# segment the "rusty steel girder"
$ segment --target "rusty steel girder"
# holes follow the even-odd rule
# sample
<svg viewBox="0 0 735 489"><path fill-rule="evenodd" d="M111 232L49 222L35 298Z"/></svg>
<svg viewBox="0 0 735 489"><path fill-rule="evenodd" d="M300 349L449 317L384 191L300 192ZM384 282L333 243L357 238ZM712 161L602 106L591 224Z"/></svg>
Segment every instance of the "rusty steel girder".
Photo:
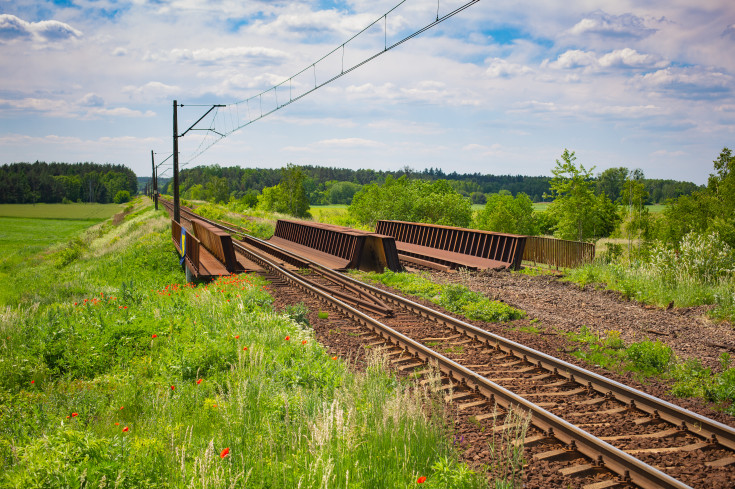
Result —
<svg viewBox="0 0 735 489"><path fill-rule="evenodd" d="M377 271L381 272L386 268L395 271L401 270L394 238L392 237L335 225L304 221L288 220L281 219L277 221L274 237L270 240L281 246L292 248L309 255L319 261L325 262L330 268L337 269L353 268L368 271Z"/></svg>
<svg viewBox="0 0 735 489"><path fill-rule="evenodd" d="M520 269L527 236L496 233L485 231L438 225L399 221L379 220L376 229L377 233L394 237L400 258L422 264L427 262L454 269L464 267L472 269L505 268Z"/></svg>

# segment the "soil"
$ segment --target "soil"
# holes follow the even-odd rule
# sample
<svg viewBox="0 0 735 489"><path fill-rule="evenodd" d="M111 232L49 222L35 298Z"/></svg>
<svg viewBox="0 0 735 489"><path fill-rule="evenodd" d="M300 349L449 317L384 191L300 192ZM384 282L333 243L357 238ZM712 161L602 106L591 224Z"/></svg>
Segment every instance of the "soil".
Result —
<svg viewBox="0 0 735 489"><path fill-rule="evenodd" d="M537 319L536 327L550 332L579 332L582 326L604 338L610 331L617 331L626 345L647 339L659 340L669 346L680 360L695 359L714 370L720 370L719 358L721 353L735 353L735 329L731 323L714 321L705 316L711 306L684 308L662 308L630 301L617 292L596 288L590 285L580 288L577 284L561 281L558 277L548 275L532 276L510 272L488 270L476 274L462 273L433 273L434 280L446 283L462 283L473 290L527 312L529 320Z"/></svg>

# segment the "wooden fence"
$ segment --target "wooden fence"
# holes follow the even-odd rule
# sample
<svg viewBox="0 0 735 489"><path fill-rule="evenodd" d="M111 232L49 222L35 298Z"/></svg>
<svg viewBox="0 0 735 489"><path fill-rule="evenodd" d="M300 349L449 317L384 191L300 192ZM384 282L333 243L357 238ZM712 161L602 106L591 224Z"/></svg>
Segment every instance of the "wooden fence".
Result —
<svg viewBox="0 0 735 489"><path fill-rule="evenodd" d="M557 268L561 267L570 268L578 266L582 264L592 262L595 256L595 245L592 243L564 240L553 238L530 236L527 238L523 256L523 260L546 264Z"/></svg>

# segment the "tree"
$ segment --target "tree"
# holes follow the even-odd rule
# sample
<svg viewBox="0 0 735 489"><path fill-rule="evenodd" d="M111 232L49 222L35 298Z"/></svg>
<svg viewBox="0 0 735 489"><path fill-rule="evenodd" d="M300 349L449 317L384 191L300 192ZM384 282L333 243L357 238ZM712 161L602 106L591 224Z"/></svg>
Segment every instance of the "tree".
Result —
<svg viewBox="0 0 735 489"><path fill-rule="evenodd" d="M130 199L130 193L126 190L121 190L116 193L116 194L114 198L114 203L119 204L128 202Z"/></svg>
<svg viewBox="0 0 735 489"><path fill-rule="evenodd" d="M623 167L609 168L598 175L595 189L597 195L604 193L614 202L617 202L621 195L625 183L628 177L629 172L627 168Z"/></svg>
<svg viewBox="0 0 735 489"><path fill-rule="evenodd" d="M461 195L445 180L438 180L433 182L411 179L405 176L395 179L389 175L383 184L374 183L363 187L354 197L348 211L352 217L364 224L373 226L378 220L385 219L419 222L466 227L471 223L472 211L470 201Z"/></svg>
<svg viewBox="0 0 735 489"><path fill-rule="evenodd" d="M664 210L664 217L662 227L662 239L675 246L690 232L707 233L717 232L721 239L731 247L735 247L735 160L730 149L725 146L714 163L715 173L710 174L707 187L701 190L693 192L690 196L684 195L670 201Z"/></svg>
<svg viewBox="0 0 735 489"><path fill-rule="evenodd" d="M623 228L628 238L628 251L631 252L633 239L644 239L649 236L650 224L650 215L648 210L645 205L648 199L649 195L645 188L643 181L643 171L636 169L628 174L624 183L620 197L620 201L623 206Z"/></svg>
<svg viewBox="0 0 735 489"><path fill-rule="evenodd" d="M327 201L331 204L350 204L355 194L361 189L361 185L350 182L343 182L331 181L326 183L327 188L326 193Z"/></svg>
<svg viewBox="0 0 735 489"><path fill-rule="evenodd" d="M216 203L226 203L229 199L229 187L228 180L223 177L217 177L215 176L210 179L206 186L206 193L209 201Z"/></svg>
<svg viewBox="0 0 735 489"><path fill-rule="evenodd" d="M290 163L282 170L283 177L279 184L285 197L285 204L288 214L298 217L308 217L310 208L305 187L305 176L301 168Z"/></svg>
<svg viewBox="0 0 735 489"><path fill-rule="evenodd" d="M477 213L475 220L475 228L502 233L529 235L538 235L538 225L534 216L533 203L527 194L520 192L515 198L511 195L505 194L491 194L488 198L484 209Z"/></svg>
<svg viewBox="0 0 735 489"><path fill-rule="evenodd" d="M554 198L553 202L549 205L548 212L554 215L557 220L554 235L563 239L583 241L608 235L612 230L617 219L617 208L603 192L596 199L593 190L592 168L588 170L582 165L577 166L575 153L565 149L562 155L562 161L556 160L556 166L552 171L554 176L551 180L550 185L551 193L544 196Z"/></svg>
<svg viewBox="0 0 735 489"><path fill-rule="evenodd" d="M258 207L264 210L289 214L296 217L310 217L309 210L309 203L304 185L304 176L303 171L299 167L289 163L282 171L282 178L280 183L276 186L263 188L262 194L258 199Z"/></svg>

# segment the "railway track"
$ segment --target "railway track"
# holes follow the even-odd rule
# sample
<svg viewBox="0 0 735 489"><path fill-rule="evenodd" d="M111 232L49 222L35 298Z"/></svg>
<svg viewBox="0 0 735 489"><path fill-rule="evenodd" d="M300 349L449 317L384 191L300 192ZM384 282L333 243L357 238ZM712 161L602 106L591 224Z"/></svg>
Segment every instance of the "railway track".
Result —
<svg viewBox="0 0 735 489"><path fill-rule="evenodd" d="M735 430L729 427L576 366L498 336L405 298L368 285L250 236L244 236L244 241L235 245L236 251L286 287L326 304L337 313L340 319L360 325L359 339L366 346L383 350L398 371L425 371L430 364L441 372L441 388L447 401L451 401L474 423L483 424L495 432L497 415L519 408L531 413L532 428L526 441L531 466L547 472L547 487L585 487L589 489L636 486L644 488L735 487ZM192 219L196 215L182 208L182 220ZM230 232L237 230L208 221ZM291 263L292 270L285 269L283 263Z"/></svg>

